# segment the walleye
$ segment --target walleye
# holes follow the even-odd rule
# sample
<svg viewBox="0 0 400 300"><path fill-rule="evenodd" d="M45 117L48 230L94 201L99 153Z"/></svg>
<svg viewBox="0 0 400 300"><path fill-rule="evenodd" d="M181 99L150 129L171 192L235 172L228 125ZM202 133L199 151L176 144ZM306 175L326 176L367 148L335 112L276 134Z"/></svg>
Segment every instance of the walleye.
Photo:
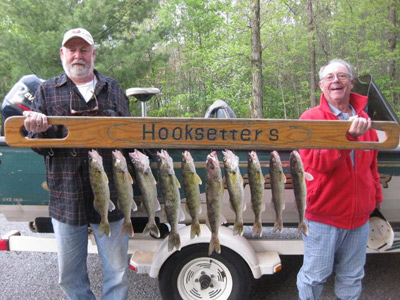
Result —
<svg viewBox="0 0 400 300"><path fill-rule="evenodd" d="M308 228L304 220L304 216L306 205L306 200L307 196L306 185L305 180L312 180L314 179L312 175L304 171L303 164L299 153L295 150L290 153L290 169L296 203L299 215L299 221L298 232L299 234L303 233L307 235L308 233Z"/></svg>
<svg viewBox="0 0 400 300"><path fill-rule="evenodd" d="M134 166L136 182L138 186L142 196L142 203L148 215L148 222L145 227L143 234L152 234L156 237L160 237L160 233L155 221L155 212L160 209L160 205L157 199L156 181L151 170L148 156L147 156L136 149L134 151L128 154Z"/></svg>
<svg viewBox="0 0 400 300"><path fill-rule="evenodd" d="M251 195L251 199L252 207L255 217L255 221L253 225L252 232L253 236L255 235L262 236L262 228L261 215L265 208L265 204L263 199L265 178L262 172L261 167L257 153L255 151L251 151L248 155L248 176Z"/></svg>
<svg viewBox="0 0 400 300"><path fill-rule="evenodd" d="M94 207L96 211L100 214L101 218L99 229L99 237L103 236L104 232L107 236L111 236L110 226L108 220L108 211L112 211L116 208L114 204L110 198L110 192L108 182L109 184L108 178L103 166L103 159L96 150L92 150L88 152L89 156L89 177L91 186L94 196Z"/></svg>
<svg viewBox="0 0 400 300"><path fill-rule="evenodd" d="M191 240L197 235L199 238L200 234L200 226L198 216L199 213L201 213L200 198L200 191L199 187L202 183L201 178L197 175L194 162L192 157L189 151L184 151L182 154L181 169L183 188L185 193L186 199L186 208L192 219L191 230Z"/></svg>
<svg viewBox="0 0 400 300"><path fill-rule="evenodd" d="M243 212L245 209L244 194L243 183L243 179L240 172L239 165L239 157L229 150L224 150L226 151L222 151L225 171L225 179L229 195L230 203L232 208L235 213L236 217L233 230L234 235L243 235Z"/></svg>
<svg viewBox="0 0 400 300"><path fill-rule="evenodd" d="M135 211L137 210L137 206L133 198L133 180L130 174L129 175L126 159L120 151L116 150L112 152L113 160L113 171L114 181L118 197L117 204L118 208L120 209L124 216L124 221L122 231L122 235L128 234L130 236L134 237L134 231L132 226L131 217L131 210Z"/></svg>
<svg viewBox="0 0 400 300"><path fill-rule="evenodd" d="M220 241L218 235L219 227L221 223L222 201L224 190L224 186L222 180L222 175L218 158L216 151L214 151L207 156L206 165L206 184L205 188L207 205L207 211L208 223L212 235L209 247L209 251L208 254L211 255L214 251L219 254L221 253Z"/></svg>
<svg viewBox="0 0 400 300"><path fill-rule="evenodd" d="M271 186L272 198L272 203L273 203L276 215L276 219L273 230L274 232L278 230L282 233L283 227L282 213L285 207L284 194L284 185L286 182L286 178L284 174L280 157L277 151L272 151L270 154L270 161L269 170Z"/></svg>
<svg viewBox="0 0 400 300"><path fill-rule="evenodd" d="M164 200L166 216L171 228L168 239L168 251L172 251L174 247L179 251L181 247L180 237L178 231L178 225L180 218L181 201L179 192L180 184L178 180L175 175L172 159L166 150L161 150L161 152L156 152L159 159L158 167L159 173L159 179L160 189L162 196Z"/></svg>

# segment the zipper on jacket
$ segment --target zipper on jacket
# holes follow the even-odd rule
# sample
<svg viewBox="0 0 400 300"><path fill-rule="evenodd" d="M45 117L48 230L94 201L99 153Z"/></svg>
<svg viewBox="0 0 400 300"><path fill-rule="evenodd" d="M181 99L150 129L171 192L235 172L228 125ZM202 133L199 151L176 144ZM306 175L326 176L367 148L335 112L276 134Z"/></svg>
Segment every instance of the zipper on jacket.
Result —
<svg viewBox="0 0 400 300"><path fill-rule="evenodd" d="M350 226L352 228L355 221L355 218L357 214L358 210L358 205L357 201L358 199L357 194L358 196L357 174L358 174L356 166L357 161L356 156L357 158L356 151L357 150L353 150L354 152L354 165L352 162L352 176L353 184L354 188L352 194L354 204L353 207L353 211L352 218Z"/></svg>

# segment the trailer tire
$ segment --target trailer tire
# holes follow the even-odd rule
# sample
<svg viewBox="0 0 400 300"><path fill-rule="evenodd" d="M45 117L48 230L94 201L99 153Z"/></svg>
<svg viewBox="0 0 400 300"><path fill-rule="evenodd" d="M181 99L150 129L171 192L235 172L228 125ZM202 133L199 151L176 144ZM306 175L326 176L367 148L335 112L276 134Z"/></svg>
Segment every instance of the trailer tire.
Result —
<svg viewBox="0 0 400 300"><path fill-rule="evenodd" d="M186 247L170 256L161 268L159 275L159 287L162 298L170 300L197 300L201 299L238 300L249 299L249 295L251 287L252 275L246 262L234 251L223 246L220 254L213 253L210 257L208 254L208 244L194 244Z"/></svg>

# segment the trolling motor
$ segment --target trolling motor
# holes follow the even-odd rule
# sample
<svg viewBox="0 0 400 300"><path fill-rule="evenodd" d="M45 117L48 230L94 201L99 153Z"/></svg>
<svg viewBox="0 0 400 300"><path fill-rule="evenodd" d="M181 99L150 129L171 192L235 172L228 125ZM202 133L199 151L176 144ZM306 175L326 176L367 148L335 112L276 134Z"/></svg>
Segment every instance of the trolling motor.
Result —
<svg viewBox="0 0 400 300"><path fill-rule="evenodd" d="M146 102L150 100L153 96L159 94L160 90L157 88L130 88L126 90L126 94L128 97L133 96L138 100L141 102L141 116L146 118L147 114L147 107Z"/></svg>

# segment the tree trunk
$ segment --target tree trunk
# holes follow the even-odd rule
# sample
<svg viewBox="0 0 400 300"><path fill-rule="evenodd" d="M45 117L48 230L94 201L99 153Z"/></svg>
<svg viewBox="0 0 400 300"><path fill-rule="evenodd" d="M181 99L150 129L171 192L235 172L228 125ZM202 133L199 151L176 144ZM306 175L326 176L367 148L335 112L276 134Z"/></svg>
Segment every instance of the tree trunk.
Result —
<svg viewBox="0 0 400 300"><path fill-rule="evenodd" d="M389 21L392 26L392 29L389 34L389 52L393 54L395 52L397 43L396 37L397 38L396 32L397 26L397 13L396 9L398 0L393 0L389 7ZM399 101L400 95L392 90L394 89L393 85L398 85L400 82L400 76L396 79L396 60L394 55L392 55L389 64L389 74L391 81L391 85L392 93L391 97L392 103L392 107L396 109L399 104L400 100Z"/></svg>
<svg viewBox="0 0 400 300"><path fill-rule="evenodd" d="M251 118L263 118L263 90L262 67L262 54L260 34L260 0L252 0L252 7L251 30L251 48L252 52L251 57L252 69L253 87L252 89L253 101L251 105Z"/></svg>
<svg viewBox="0 0 400 300"><path fill-rule="evenodd" d="M310 79L310 101L311 107L317 106L316 105L316 64L315 60L316 52L315 47L316 41L315 37L314 18L312 0L307 0L307 14L308 26L308 30L310 37L310 68L311 72Z"/></svg>

